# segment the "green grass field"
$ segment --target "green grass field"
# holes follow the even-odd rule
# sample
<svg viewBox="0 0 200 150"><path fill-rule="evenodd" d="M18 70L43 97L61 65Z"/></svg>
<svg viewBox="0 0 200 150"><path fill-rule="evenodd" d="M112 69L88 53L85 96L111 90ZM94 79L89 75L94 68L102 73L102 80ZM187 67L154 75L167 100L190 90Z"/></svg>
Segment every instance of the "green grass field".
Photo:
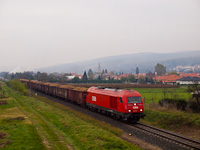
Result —
<svg viewBox="0 0 200 150"><path fill-rule="evenodd" d="M14 150L25 149L40 150L46 149L59 150L70 149L80 150L116 149L114 150L120 149L131 150L133 149L137 150L141 149L125 141L120 137L124 132L121 130L82 114L62 105L51 101L43 97L38 96L36 97L30 97L24 96L12 91L11 88L3 87L9 97L9 98L0 99L8 103L0 106L0 148L3 150Z"/></svg>
<svg viewBox="0 0 200 150"><path fill-rule="evenodd" d="M150 103L154 103L159 101L160 100L164 98L164 94L165 94L165 98L182 98L186 100L189 100L190 99L192 95L185 90L187 90L186 87L181 87L179 88L136 88L132 89L135 90L139 92L142 96L146 104Z"/></svg>

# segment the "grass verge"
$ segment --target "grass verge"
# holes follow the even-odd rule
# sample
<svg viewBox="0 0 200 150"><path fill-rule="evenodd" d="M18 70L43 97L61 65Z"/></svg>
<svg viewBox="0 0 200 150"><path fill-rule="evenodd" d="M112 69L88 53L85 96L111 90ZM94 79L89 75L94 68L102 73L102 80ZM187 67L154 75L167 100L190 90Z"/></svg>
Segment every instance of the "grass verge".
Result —
<svg viewBox="0 0 200 150"><path fill-rule="evenodd" d="M8 149L16 150L21 149L45 149L45 148L42 143L42 141L36 130L34 126L25 114L19 110L19 108L15 106L15 103L13 98L5 98L7 99L2 99L7 102L6 104L2 105L0 105L0 132L5 135L4 137L0 138L0 148L7 150Z"/></svg>
<svg viewBox="0 0 200 150"><path fill-rule="evenodd" d="M168 111L158 110L146 108L145 111L146 117L145 115L145 120L146 120L154 124L160 125L162 127L166 128L171 125L178 127L181 126L193 126L200 127L200 115L198 114L187 113L178 111Z"/></svg>

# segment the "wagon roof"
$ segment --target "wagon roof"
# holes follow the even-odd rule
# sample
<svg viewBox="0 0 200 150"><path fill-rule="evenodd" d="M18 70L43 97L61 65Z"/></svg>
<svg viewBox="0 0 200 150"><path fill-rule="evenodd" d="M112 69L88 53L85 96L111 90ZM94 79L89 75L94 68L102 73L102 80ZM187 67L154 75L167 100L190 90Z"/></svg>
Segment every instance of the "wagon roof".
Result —
<svg viewBox="0 0 200 150"><path fill-rule="evenodd" d="M83 92L85 91L86 93L87 89L88 88L82 87L77 87L70 85L59 85L60 88L63 88L66 89L64 88L69 89L80 91L84 91Z"/></svg>
<svg viewBox="0 0 200 150"><path fill-rule="evenodd" d="M53 83L48 82L44 82L32 80L31 82L40 84L45 85L46 85L54 87L62 88L67 89L71 89L84 92L87 92L88 89L84 87L77 87L70 85L64 85Z"/></svg>

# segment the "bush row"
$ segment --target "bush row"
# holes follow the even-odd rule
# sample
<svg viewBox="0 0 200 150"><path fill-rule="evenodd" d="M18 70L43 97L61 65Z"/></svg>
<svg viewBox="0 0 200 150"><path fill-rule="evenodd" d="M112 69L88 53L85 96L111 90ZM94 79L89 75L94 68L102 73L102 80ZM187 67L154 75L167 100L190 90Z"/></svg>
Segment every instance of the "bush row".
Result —
<svg viewBox="0 0 200 150"><path fill-rule="evenodd" d="M155 122L161 126L166 127L170 125L181 125L196 126L200 126L200 116L196 114L192 114L181 112L176 112L178 113L172 112L162 112L150 109L146 109L145 111L146 117L145 115L145 120L147 120L151 122L155 123Z"/></svg>
<svg viewBox="0 0 200 150"><path fill-rule="evenodd" d="M178 99L164 98L166 99L159 100L159 105L163 107L167 104L168 105L172 105L176 106L177 110L186 111L186 109L190 109L194 112L192 113L200 113L200 105L199 103L195 101L191 101L189 102L184 99Z"/></svg>
<svg viewBox="0 0 200 150"><path fill-rule="evenodd" d="M13 89L23 94L24 95L28 95L29 92L25 84L21 83L21 81L17 79L12 80L8 81L5 83Z"/></svg>
<svg viewBox="0 0 200 150"><path fill-rule="evenodd" d="M0 85L0 99L7 98L7 94L2 85L1 83Z"/></svg>

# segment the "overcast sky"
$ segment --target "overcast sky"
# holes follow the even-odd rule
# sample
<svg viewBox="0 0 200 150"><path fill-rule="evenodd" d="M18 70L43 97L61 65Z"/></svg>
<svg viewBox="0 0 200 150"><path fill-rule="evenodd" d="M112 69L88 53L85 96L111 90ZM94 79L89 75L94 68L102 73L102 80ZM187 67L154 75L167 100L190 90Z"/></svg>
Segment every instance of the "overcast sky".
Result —
<svg viewBox="0 0 200 150"><path fill-rule="evenodd" d="M100 57L133 53L146 52L170 52L190 50L200 50L200 0L0 0L0 67L14 65L27 67L31 69L41 67L92 59Z"/></svg>

